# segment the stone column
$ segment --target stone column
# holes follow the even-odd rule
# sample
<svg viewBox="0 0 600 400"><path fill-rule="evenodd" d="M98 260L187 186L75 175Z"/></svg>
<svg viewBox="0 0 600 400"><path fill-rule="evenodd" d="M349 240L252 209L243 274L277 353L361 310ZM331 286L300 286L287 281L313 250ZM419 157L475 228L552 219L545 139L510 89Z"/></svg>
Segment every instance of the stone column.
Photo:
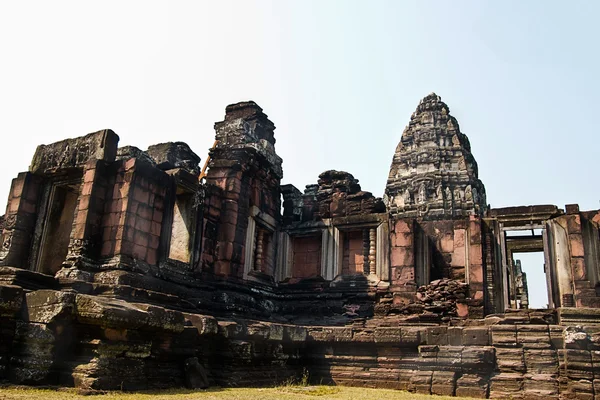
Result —
<svg viewBox="0 0 600 400"><path fill-rule="evenodd" d="M264 230L262 229L258 229L257 236L256 251L256 255L254 267L254 270L259 272L262 271L263 251L263 246Z"/></svg>
<svg viewBox="0 0 600 400"><path fill-rule="evenodd" d="M370 275L375 275L376 273L376 238L377 234L376 233L376 229L372 228L369 231L369 272Z"/></svg>

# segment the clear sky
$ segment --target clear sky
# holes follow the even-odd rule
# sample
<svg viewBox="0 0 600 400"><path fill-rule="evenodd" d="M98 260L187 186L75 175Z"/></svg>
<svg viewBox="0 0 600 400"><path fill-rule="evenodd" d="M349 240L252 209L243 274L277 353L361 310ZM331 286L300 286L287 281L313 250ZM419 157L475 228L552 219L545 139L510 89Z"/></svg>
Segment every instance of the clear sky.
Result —
<svg viewBox="0 0 600 400"><path fill-rule="evenodd" d="M382 196L395 146L420 99L433 91L443 98L469 138L491 206L579 203L583 210L600 208L600 187L595 183L599 141L596 117L600 102L599 1L350 1L157 1L85 1L1 1L0 11L0 199L6 199L12 177L27 169L36 146L110 127L121 137L120 145L134 145L144 149L152 143L185 140L204 160L214 139L213 123L223 119L225 105L248 99L256 101L276 124L276 150L284 161L284 181L301 188L315 182L319 173L328 169L347 170L359 179L364 189Z"/></svg>

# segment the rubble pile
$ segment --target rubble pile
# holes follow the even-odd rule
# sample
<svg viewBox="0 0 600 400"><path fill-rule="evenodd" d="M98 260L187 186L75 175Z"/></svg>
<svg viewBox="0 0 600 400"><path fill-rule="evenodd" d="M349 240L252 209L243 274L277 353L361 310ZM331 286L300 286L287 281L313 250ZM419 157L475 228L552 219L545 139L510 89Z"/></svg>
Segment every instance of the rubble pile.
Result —
<svg viewBox="0 0 600 400"><path fill-rule="evenodd" d="M398 315L409 316L410 321L431 322L447 322L456 317L460 317L458 309L457 303L468 303L469 299L469 285L460 281L445 278L432 281L430 284L419 287L415 296L415 300L408 303L403 303L393 304L392 298L386 299L382 299L381 303L374 307L375 314L379 316Z"/></svg>
<svg viewBox="0 0 600 400"><path fill-rule="evenodd" d="M421 286L417 290L416 299L416 303L424 305L424 311L431 312L445 316L456 316L456 300L463 300L468 298L468 284L458 281L444 278L432 281L430 284Z"/></svg>

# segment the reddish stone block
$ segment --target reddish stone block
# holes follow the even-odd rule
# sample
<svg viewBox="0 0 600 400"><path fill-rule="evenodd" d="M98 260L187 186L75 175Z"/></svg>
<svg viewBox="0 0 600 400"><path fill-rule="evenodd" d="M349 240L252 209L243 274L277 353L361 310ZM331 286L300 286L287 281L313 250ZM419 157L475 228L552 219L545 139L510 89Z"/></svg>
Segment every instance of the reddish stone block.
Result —
<svg viewBox="0 0 600 400"><path fill-rule="evenodd" d="M479 282L483 282L483 266L479 264L473 265L475 264L471 264L469 267L469 282L472 283Z"/></svg>
<svg viewBox="0 0 600 400"><path fill-rule="evenodd" d="M138 218L135 218L135 229L139 231L148 233L149 231L151 234L151 221L148 220L140 217L136 217Z"/></svg>
<svg viewBox="0 0 600 400"><path fill-rule="evenodd" d="M149 241L149 234L144 232L145 231L140 231L136 230L135 232L134 230L134 244L144 247L148 247Z"/></svg>
<svg viewBox="0 0 600 400"><path fill-rule="evenodd" d="M391 249L391 257L390 261L392 266L410 266L414 265L414 253L412 248L397 247Z"/></svg>
<svg viewBox="0 0 600 400"><path fill-rule="evenodd" d="M121 199L115 199L117 200L112 200L109 204L109 212L118 212L125 211L126 205L127 203L125 202Z"/></svg>
<svg viewBox="0 0 600 400"><path fill-rule="evenodd" d="M161 230L161 224L156 222L151 222L150 227L150 233L155 236L160 236Z"/></svg>
<svg viewBox="0 0 600 400"><path fill-rule="evenodd" d="M85 234L85 224L76 224L73 231L73 238L76 239L83 239Z"/></svg>
<svg viewBox="0 0 600 400"><path fill-rule="evenodd" d="M402 267L399 267L395 268L395 279L394 279L396 284L400 284L413 283L414 281L414 266L406 266Z"/></svg>
<svg viewBox="0 0 600 400"><path fill-rule="evenodd" d="M569 236L571 248L571 257L584 257L584 247L583 243L582 236L581 234L570 234Z"/></svg>
<svg viewBox="0 0 600 400"><path fill-rule="evenodd" d="M230 274L231 269L231 265L229 261L216 261L214 267L214 272L216 275L227 276Z"/></svg>
<svg viewBox="0 0 600 400"><path fill-rule="evenodd" d="M479 265L483 264L483 258L482 245L480 244L471 244L469 248L469 263L472 265Z"/></svg>
<svg viewBox="0 0 600 400"><path fill-rule="evenodd" d="M573 272L573 279L576 280L585 280L587 279L586 268L584 258L580 257L572 257L571 260L571 264Z"/></svg>
<svg viewBox="0 0 600 400"><path fill-rule="evenodd" d="M233 255L233 243L231 242L220 242L219 244L218 259L221 260L231 260L231 259Z"/></svg>
<svg viewBox="0 0 600 400"><path fill-rule="evenodd" d="M146 262L151 265L156 265L157 263L157 250L155 249L148 249L147 252L146 258Z"/></svg>
<svg viewBox="0 0 600 400"><path fill-rule="evenodd" d="M405 220L397 220L395 226L395 232L397 233L402 232L406 233L407 232L411 232L412 230L412 221L410 225L408 224L410 223Z"/></svg>
<svg viewBox="0 0 600 400"><path fill-rule="evenodd" d="M137 211L137 215L146 220L151 221L153 218L153 210L150 206L140 204Z"/></svg>
<svg viewBox="0 0 600 400"><path fill-rule="evenodd" d="M468 318L469 313L467 304L463 303L457 303L459 302L456 303L457 309L457 316L460 318Z"/></svg>
<svg viewBox="0 0 600 400"><path fill-rule="evenodd" d="M122 218L123 214L119 212L109 213L107 220L106 221L106 225L109 226L117 226L122 225Z"/></svg>
<svg viewBox="0 0 600 400"><path fill-rule="evenodd" d="M152 220L155 222L161 223L163 218L163 212L156 209L153 211Z"/></svg>
<svg viewBox="0 0 600 400"><path fill-rule="evenodd" d="M20 199L13 199L8 202L8 204L7 209L8 213L15 214L19 211Z"/></svg>
<svg viewBox="0 0 600 400"><path fill-rule="evenodd" d="M120 249L121 253L131 255L133 254L134 245L133 242L127 241L125 240L121 242L121 244Z"/></svg>
<svg viewBox="0 0 600 400"><path fill-rule="evenodd" d="M569 215L567 218L567 225L569 233L570 234L580 233L582 232L581 223L581 219L580 215Z"/></svg>
<svg viewBox="0 0 600 400"><path fill-rule="evenodd" d="M36 212L36 204L31 202L27 200L21 199L21 212L22 212L30 214L35 214Z"/></svg>
<svg viewBox="0 0 600 400"><path fill-rule="evenodd" d="M392 246L401 247L412 247L413 245L413 233L409 232L401 232L393 234L392 235Z"/></svg>
<svg viewBox="0 0 600 400"><path fill-rule="evenodd" d="M22 178L17 178L13 179L11 193L13 197L17 198L21 196L23 191L25 180L24 182L24 177Z"/></svg>
<svg viewBox="0 0 600 400"><path fill-rule="evenodd" d="M220 236L221 240L233 242L235 239L236 229L236 225L226 223L221 225L222 228Z"/></svg>
<svg viewBox="0 0 600 400"><path fill-rule="evenodd" d="M442 253L452 253L454 249L454 239L452 235L448 234L445 234L440 240L440 245L439 247Z"/></svg>
<svg viewBox="0 0 600 400"><path fill-rule="evenodd" d="M160 239L158 236L150 235L148 247L150 248L148 249L154 249L154 250L158 249L160 243Z"/></svg>
<svg viewBox="0 0 600 400"><path fill-rule="evenodd" d="M455 247L455 248L452 254L452 257L450 265L454 267L464 267L466 263L466 254L465 247Z"/></svg>
<svg viewBox="0 0 600 400"><path fill-rule="evenodd" d="M127 241L132 242L134 241L135 229L131 227L127 227L123 226L122 227L118 227L118 229L122 229L124 234L124 235L123 239Z"/></svg>
<svg viewBox="0 0 600 400"><path fill-rule="evenodd" d="M87 195L83 195L79 197L78 209L81 210L85 210L89 208L89 204L90 202L91 196Z"/></svg>
<svg viewBox="0 0 600 400"><path fill-rule="evenodd" d="M83 179L84 184L85 183L92 182L94 181L95 173L96 170L94 169L90 169L86 171L85 171Z"/></svg>
<svg viewBox="0 0 600 400"><path fill-rule="evenodd" d="M115 240L119 240L123 239L125 235L124 236L125 228L122 226L117 226L112 228L115 230L114 237ZM133 238L127 238L130 240Z"/></svg>
<svg viewBox="0 0 600 400"><path fill-rule="evenodd" d="M579 213L580 209L578 204L566 204L565 207L566 214L575 214Z"/></svg>
<svg viewBox="0 0 600 400"><path fill-rule="evenodd" d="M138 186L134 188L133 194L133 198L137 201L144 204L148 204L149 202L149 192Z"/></svg>
<svg viewBox="0 0 600 400"><path fill-rule="evenodd" d="M138 245L134 245L133 248L132 255L133 257L141 260L145 260L147 251L147 248L143 246Z"/></svg>
<svg viewBox="0 0 600 400"><path fill-rule="evenodd" d="M105 257L111 255L112 255L113 248L114 246L114 242L112 241L104 241L102 247L101 252L101 256Z"/></svg>
<svg viewBox="0 0 600 400"><path fill-rule="evenodd" d="M450 278L453 279L460 280L464 280L465 278L465 268L463 267L452 267L450 271Z"/></svg>
<svg viewBox="0 0 600 400"><path fill-rule="evenodd" d="M163 211L164 209L164 197L160 196L155 196L154 205L154 209L157 211Z"/></svg>
<svg viewBox="0 0 600 400"><path fill-rule="evenodd" d="M467 235L467 233L466 229L455 229L454 232L454 246L455 248L460 247L464 247L465 243L465 239Z"/></svg>
<svg viewBox="0 0 600 400"><path fill-rule="evenodd" d="M128 203L127 211L132 214L137 214L138 210L139 210L140 204L138 201L134 200L129 200Z"/></svg>
<svg viewBox="0 0 600 400"><path fill-rule="evenodd" d="M87 221L88 217L88 213L87 210L81 210L76 212L76 216L75 221L76 224L80 224L85 225Z"/></svg>
<svg viewBox="0 0 600 400"><path fill-rule="evenodd" d="M238 194L241 192L241 181L240 179L236 177L232 177L227 179L225 190L228 192Z"/></svg>
<svg viewBox="0 0 600 400"><path fill-rule="evenodd" d="M129 170L133 168L134 168L136 161L135 157L130 159L126 160L124 164L124 168L125 170Z"/></svg>
<svg viewBox="0 0 600 400"><path fill-rule="evenodd" d="M86 182L88 183L84 183L82 188L81 195L91 195L92 193L93 186L93 182Z"/></svg>

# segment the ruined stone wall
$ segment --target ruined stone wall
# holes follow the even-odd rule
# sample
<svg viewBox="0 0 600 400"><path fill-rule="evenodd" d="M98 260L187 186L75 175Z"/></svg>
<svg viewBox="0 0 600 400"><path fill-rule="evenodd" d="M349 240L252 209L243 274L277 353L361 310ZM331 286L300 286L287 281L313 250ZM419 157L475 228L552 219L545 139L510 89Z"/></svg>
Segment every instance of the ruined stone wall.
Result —
<svg viewBox="0 0 600 400"><path fill-rule="evenodd" d="M456 325L401 325L393 318L364 320L360 318L345 326L309 326L240 319L225 319L170 310L160 307L62 291L40 290L26 293L18 287L1 286L3 338L13 338L11 347L0 347L0 373L15 383L73 385L81 389L105 389L133 390L179 386L203 387L207 385L244 386L271 385L308 371L311 382L400 389L418 393L497 398L593 398L598 388L596 359L600 335L598 313L565 309L544 312L522 310Z"/></svg>
<svg viewBox="0 0 600 400"><path fill-rule="evenodd" d="M498 398L589 398L600 395L597 360L600 326L598 294L600 255L599 212L582 212L570 205L564 213L553 206L518 207L486 213L485 194L467 138L438 96L430 95L423 99L402 138L392 163L384 200L362 190L356 178L348 172L328 170L302 192L291 185L280 185L283 173L275 148L274 125L253 101L227 106L224 120L215 124L216 136L204 182L200 180L200 158L182 141L151 146L145 151L129 146L118 148L116 133L107 130L37 148L30 170L14 179L6 214L0 221L3 245L0 254L0 378L14 383L68 385L87 390L141 389L178 386L203 387L210 385L272 385L308 371L313 382L397 388L423 393ZM524 221L531 227L546 228L551 275L562 309L504 311L502 237L509 224Z"/></svg>

